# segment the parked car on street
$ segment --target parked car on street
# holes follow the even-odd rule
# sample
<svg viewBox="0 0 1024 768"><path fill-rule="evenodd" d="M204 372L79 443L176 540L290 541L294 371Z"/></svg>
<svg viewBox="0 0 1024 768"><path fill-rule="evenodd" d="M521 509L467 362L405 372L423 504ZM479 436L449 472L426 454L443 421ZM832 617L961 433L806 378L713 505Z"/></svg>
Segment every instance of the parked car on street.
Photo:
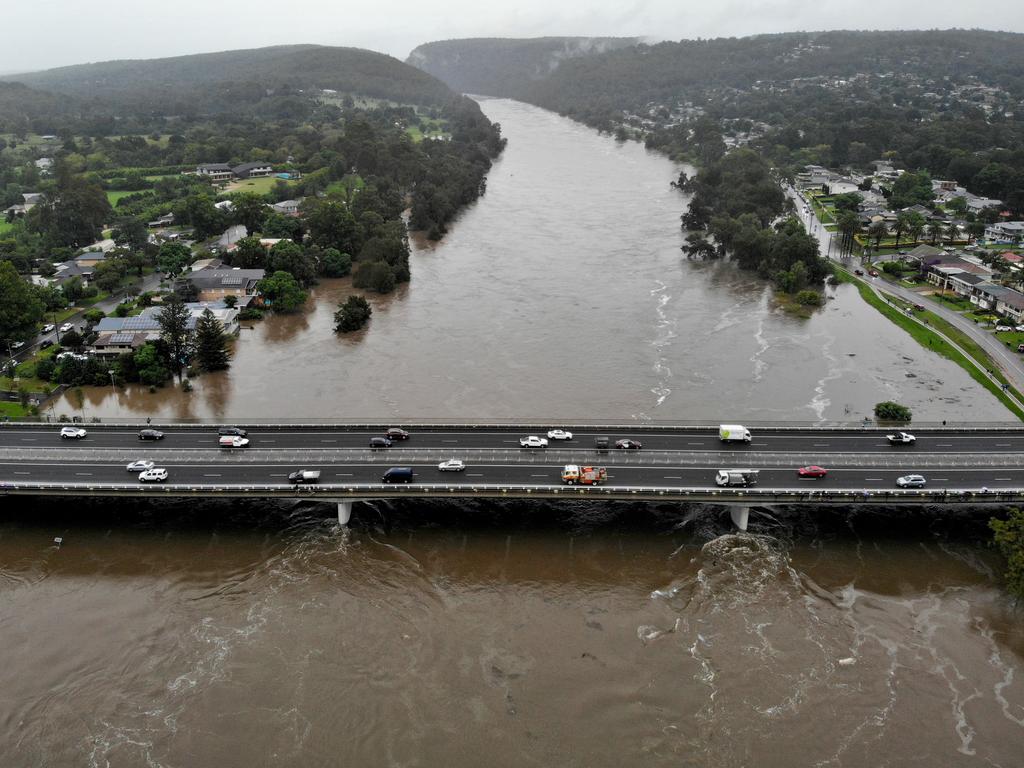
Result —
<svg viewBox="0 0 1024 768"><path fill-rule="evenodd" d="M998 325L994 327L996 332L1008 332L1013 330L1012 326L1004 325Z"/></svg>
<svg viewBox="0 0 1024 768"><path fill-rule="evenodd" d="M151 468L140 473L139 478L140 482L162 482L167 480L168 476L168 471L163 468Z"/></svg>
<svg viewBox="0 0 1024 768"><path fill-rule="evenodd" d="M61 429L60 436L63 439L81 439L86 437L87 432L84 428L80 428L67 426Z"/></svg>
<svg viewBox="0 0 1024 768"><path fill-rule="evenodd" d="M924 487L926 483L925 477L919 474L912 474L899 477L896 481L896 485L901 488L910 487Z"/></svg>
<svg viewBox="0 0 1024 768"><path fill-rule="evenodd" d="M66 322L60 326L60 333L66 333L73 330L73 325Z"/></svg>
<svg viewBox="0 0 1024 768"><path fill-rule="evenodd" d="M11 348L15 350L20 349L25 346L25 342L23 341L16 341L11 344Z"/></svg>

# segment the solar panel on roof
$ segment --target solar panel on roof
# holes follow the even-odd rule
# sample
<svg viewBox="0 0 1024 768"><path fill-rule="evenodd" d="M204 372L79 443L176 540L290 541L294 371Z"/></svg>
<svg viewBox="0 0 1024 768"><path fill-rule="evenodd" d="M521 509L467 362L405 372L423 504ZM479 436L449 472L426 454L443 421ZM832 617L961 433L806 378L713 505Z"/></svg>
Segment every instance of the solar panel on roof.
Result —
<svg viewBox="0 0 1024 768"><path fill-rule="evenodd" d="M110 343L115 344L124 344L131 343L134 338L134 334L130 333L115 333L110 338Z"/></svg>
<svg viewBox="0 0 1024 768"><path fill-rule="evenodd" d="M243 278L236 276L228 276L221 279L221 284L225 286L239 286L243 284Z"/></svg>

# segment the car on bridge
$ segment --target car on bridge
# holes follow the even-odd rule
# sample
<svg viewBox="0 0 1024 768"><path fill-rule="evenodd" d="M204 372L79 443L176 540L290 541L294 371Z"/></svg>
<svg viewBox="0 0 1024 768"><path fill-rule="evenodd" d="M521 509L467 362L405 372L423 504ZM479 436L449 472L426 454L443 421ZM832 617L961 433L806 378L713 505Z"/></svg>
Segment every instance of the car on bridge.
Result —
<svg viewBox="0 0 1024 768"><path fill-rule="evenodd" d="M384 436L388 439L393 441L398 440L407 440L410 436L409 432L400 428L388 428L386 431Z"/></svg>
<svg viewBox="0 0 1024 768"><path fill-rule="evenodd" d="M562 429L557 428L548 430L547 437L552 440L572 440L574 435L570 432Z"/></svg>
<svg viewBox="0 0 1024 768"><path fill-rule="evenodd" d="M372 450L384 449L392 447L392 442L389 438L383 437L371 437L369 440L369 448Z"/></svg>
<svg viewBox="0 0 1024 768"><path fill-rule="evenodd" d="M154 468L155 464L153 461L144 459L140 460L137 460L127 465L126 469L130 472L142 472L150 470Z"/></svg>
<svg viewBox="0 0 1024 768"><path fill-rule="evenodd" d="M815 478L824 478L827 474L827 470L817 465L810 465L799 468L797 472L800 477Z"/></svg>
<svg viewBox="0 0 1024 768"><path fill-rule="evenodd" d="M289 473L288 478L289 483L297 485L302 484L317 484L321 475L320 471L314 470L299 470Z"/></svg>
<svg viewBox="0 0 1024 768"><path fill-rule="evenodd" d="M224 436L232 436L247 437L247 431L242 428L234 426L222 426L218 428L218 434Z"/></svg>
<svg viewBox="0 0 1024 768"><path fill-rule="evenodd" d="M460 472L465 470L466 466L462 460L455 458L453 458L442 462L438 466L438 470L444 472Z"/></svg>
<svg viewBox="0 0 1024 768"><path fill-rule="evenodd" d="M416 475L411 467L392 467L387 470L382 477L382 483L411 483Z"/></svg>
<svg viewBox="0 0 1024 768"><path fill-rule="evenodd" d="M243 448L248 446L250 442L248 438L237 436L221 436L218 443L220 448L225 448L229 449L238 448Z"/></svg>
<svg viewBox="0 0 1024 768"><path fill-rule="evenodd" d="M140 482L163 482L167 480L168 476L168 471L164 468L151 468L140 473L139 478Z"/></svg>
<svg viewBox="0 0 1024 768"><path fill-rule="evenodd" d="M148 440L160 440L164 438L164 433L158 430L152 429L143 429L138 434L138 439L143 441Z"/></svg>
<svg viewBox="0 0 1024 768"><path fill-rule="evenodd" d="M63 439L81 439L87 437L87 431L83 428L64 426L60 432L60 437Z"/></svg>
<svg viewBox="0 0 1024 768"><path fill-rule="evenodd" d="M533 435L520 438L520 445L524 448L546 448L548 445L548 439Z"/></svg>
<svg viewBox="0 0 1024 768"><path fill-rule="evenodd" d="M615 448L620 449L641 449L643 444L639 441L634 439L621 439L615 442Z"/></svg>
<svg viewBox="0 0 1024 768"><path fill-rule="evenodd" d="M896 483L897 487L903 488L912 487L924 487L926 484L926 480L924 476L919 474L912 474L898 477Z"/></svg>
<svg viewBox="0 0 1024 768"><path fill-rule="evenodd" d="M916 437L912 434L900 431L892 434L887 434L886 437L887 441L892 445L904 445L902 444L912 445L916 443Z"/></svg>

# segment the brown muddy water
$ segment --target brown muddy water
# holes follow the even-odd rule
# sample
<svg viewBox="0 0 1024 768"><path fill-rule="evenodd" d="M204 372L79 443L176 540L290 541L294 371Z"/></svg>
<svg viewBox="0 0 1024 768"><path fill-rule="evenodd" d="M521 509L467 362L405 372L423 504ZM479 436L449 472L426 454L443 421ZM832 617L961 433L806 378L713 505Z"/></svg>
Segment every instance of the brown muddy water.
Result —
<svg viewBox="0 0 1024 768"><path fill-rule="evenodd" d="M439 504L360 507L351 530L339 530L322 507L195 503L123 506L30 503L0 523L0 744L4 766L597 766L1020 766L1024 737L1024 633L1019 615L994 584L992 554L982 545L985 515L784 510L754 516L755 534L734 534L725 515L696 508L617 504Z"/></svg>
<svg viewBox="0 0 1024 768"><path fill-rule="evenodd" d="M0 765L177 768L211 766L706 766L721 767L1021 766L1024 753L1024 632L1020 613L1001 592L982 512L804 509L754 513L750 534L735 534L724 512L697 506L564 503L376 503L357 507L351 528L339 530L328 507L277 503L121 503L6 499L0 531ZM631 144L621 145L542 110L508 101L484 101L485 111L502 123L511 144L491 175L487 194L438 247L415 252L413 284L375 303L371 327L358 337L338 338L329 330L335 303L350 290L344 281L319 286L308 315L271 319L243 332L230 373L198 379L194 393L88 390L67 411L86 415L415 417L620 418L858 418L881 398L909 403L918 418L1003 419L1001 408L951 365L922 351L845 287L809 321L776 310L763 283L724 264L694 264L680 258L678 217L685 200L668 186L678 167Z"/></svg>
<svg viewBox="0 0 1024 768"><path fill-rule="evenodd" d="M917 420L994 421L1011 418L1003 406L956 365L926 351L859 298L853 286L839 286L825 308L806 321L777 308L764 281L724 263L693 263L682 257L679 219L687 198L669 186L682 167L633 143L621 143L537 107L506 100L483 100L484 112L501 124L510 144L489 175L487 194L463 214L440 245L414 242L412 283L387 297L370 296L374 315L366 331L344 338L333 333L333 311L351 291L348 281L326 281L314 291L305 315L270 318L242 331L230 371L196 378L194 391L94 388L71 392L55 404L54 412L91 417L255 418L510 419L565 421L598 419L855 421L871 413L874 403L891 399L910 405Z"/></svg>

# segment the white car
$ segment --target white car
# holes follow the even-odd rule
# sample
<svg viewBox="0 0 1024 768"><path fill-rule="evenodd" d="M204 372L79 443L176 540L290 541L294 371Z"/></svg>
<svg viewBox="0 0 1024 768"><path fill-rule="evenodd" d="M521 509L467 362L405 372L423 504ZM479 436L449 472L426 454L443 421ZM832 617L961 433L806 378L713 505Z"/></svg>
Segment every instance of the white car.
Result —
<svg viewBox="0 0 1024 768"><path fill-rule="evenodd" d="M526 448L546 448L548 445L548 439L534 435L520 438L520 446Z"/></svg>
<svg viewBox="0 0 1024 768"><path fill-rule="evenodd" d="M996 332L1008 332L1013 330L1012 326L1002 325L998 325L994 328Z"/></svg>
<svg viewBox="0 0 1024 768"><path fill-rule="evenodd" d="M910 487L924 487L926 483L926 480L924 476L917 474L912 474L897 478L896 485L901 488Z"/></svg>
<svg viewBox="0 0 1024 768"><path fill-rule="evenodd" d="M573 440L573 433L560 429L553 429L547 432L547 438L554 440Z"/></svg>
<svg viewBox="0 0 1024 768"><path fill-rule="evenodd" d="M12 349L16 349L14 350L20 349L25 346L25 342L23 341L16 341L11 344Z"/></svg>
<svg viewBox="0 0 1024 768"><path fill-rule="evenodd" d="M453 471L454 472L460 472L465 470L466 466L464 462L459 459L453 458L442 462L438 465L438 469L443 472Z"/></svg>
<svg viewBox="0 0 1024 768"><path fill-rule="evenodd" d="M168 473L166 469L162 468L151 468L140 473L139 478L140 482L162 482L168 479Z"/></svg>
<svg viewBox="0 0 1024 768"><path fill-rule="evenodd" d="M155 464L152 460L137 460L127 465L126 469L130 472L142 472L150 470L154 468Z"/></svg>
<svg viewBox="0 0 1024 768"><path fill-rule="evenodd" d="M60 326L60 333L66 333L74 329L72 323L65 323Z"/></svg>
<svg viewBox="0 0 1024 768"><path fill-rule="evenodd" d="M1014 330L1020 332L1024 332L1024 325L1019 325L1015 326Z"/></svg>
<svg viewBox="0 0 1024 768"><path fill-rule="evenodd" d="M53 332L55 329L55 324L47 324L43 326L42 331L44 334Z"/></svg>
<svg viewBox="0 0 1024 768"><path fill-rule="evenodd" d="M80 439L86 437L87 432L84 428L68 427L61 428L60 435L61 439Z"/></svg>

